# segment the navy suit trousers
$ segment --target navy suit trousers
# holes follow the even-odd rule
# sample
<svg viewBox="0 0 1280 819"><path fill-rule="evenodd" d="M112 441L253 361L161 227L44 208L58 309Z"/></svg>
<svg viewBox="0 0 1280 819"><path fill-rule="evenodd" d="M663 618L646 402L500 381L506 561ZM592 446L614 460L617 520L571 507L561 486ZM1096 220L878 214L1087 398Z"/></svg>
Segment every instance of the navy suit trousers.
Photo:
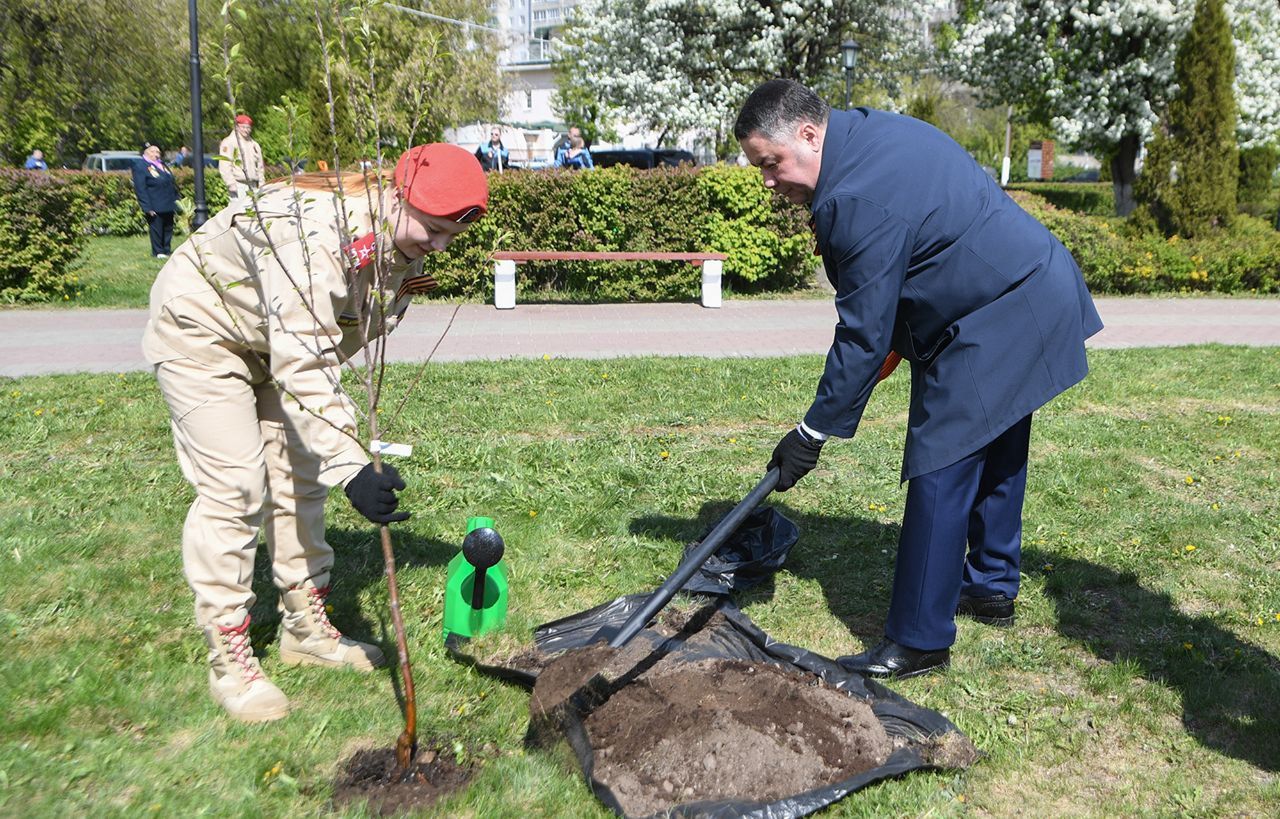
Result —
<svg viewBox="0 0 1280 819"><path fill-rule="evenodd" d="M954 464L910 479L896 563L892 600L884 634L895 642L921 651L947 648L956 640L955 613L961 593L972 596L1003 594L1012 600L1018 594L1022 519L1031 419L1030 414L985 446Z"/></svg>

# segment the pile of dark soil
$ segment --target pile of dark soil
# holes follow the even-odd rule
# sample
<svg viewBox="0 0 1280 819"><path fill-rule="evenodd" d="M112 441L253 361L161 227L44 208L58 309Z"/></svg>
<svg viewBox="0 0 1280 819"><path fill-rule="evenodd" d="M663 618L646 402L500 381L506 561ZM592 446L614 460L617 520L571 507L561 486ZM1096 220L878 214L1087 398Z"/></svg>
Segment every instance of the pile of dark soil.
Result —
<svg viewBox="0 0 1280 819"><path fill-rule="evenodd" d="M360 750L348 761L335 789L333 803L337 808L353 803L367 802L369 813L380 816L388 816L410 812L430 806L442 797L464 786L471 778L471 770L457 764L448 751L420 749L408 772L398 772L394 748Z"/></svg>
<svg viewBox="0 0 1280 819"><path fill-rule="evenodd" d="M726 598L670 606L623 648L615 651L602 642L647 601L647 595L630 595L537 627L532 648L510 643L450 648L456 658L488 673L532 688L526 747L552 753L582 770L594 794L618 815L800 816L811 813L881 781L926 768L963 769L975 763L980 755L969 739L941 714L916 705L877 682L851 673L829 658L772 639Z"/></svg>
<svg viewBox="0 0 1280 819"><path fill-rule="evenodd" d="M835 783L883 764L895 747L867 702L825 685L814 676L798 674L770 664L726 659L709 659L691 663L658 662L612 692L584 721L595 756L594 777L611 789L628 817L661 813L680 803L709 800L770 801ZM542 705L563 700L568 690L611 656L596 645L566 654L548 665L539 677L531 705L536 719Z"/></svg>

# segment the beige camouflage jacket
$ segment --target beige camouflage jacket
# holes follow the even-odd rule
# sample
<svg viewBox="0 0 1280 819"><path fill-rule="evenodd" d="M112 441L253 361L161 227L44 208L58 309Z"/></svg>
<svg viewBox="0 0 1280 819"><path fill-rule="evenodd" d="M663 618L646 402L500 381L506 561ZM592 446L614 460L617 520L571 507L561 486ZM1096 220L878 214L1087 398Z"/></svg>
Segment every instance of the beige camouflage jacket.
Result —
<svg viewBox="0 0 1280 819"><path fill-rule="evenodd" d="M143 352L151 364L187 357L216 368L228 351L262 362L263 369L287 391L283 402L292 423L322 460L321 479L328 486L342 485L369 461L363 447L338 430L357 431L354 406L340 386L341 362L347 358L363 365L361 350L369 340L394 329L415 294L434 287L434 281L421 273L421 261L410 261L393 246L389 237L374 234L370 204L363 193L347 196L346 236L338 226L339 200L332 194L274 183L261 191L255 216L249 206L225 209L179 247L159 273L151 292L150 317L143 338ZM371 286L379 268L385 276L380 289ZM366 316L366 334L360 334L361 312ZM330 424L303 410L303 406L324 417Z"/></svg>

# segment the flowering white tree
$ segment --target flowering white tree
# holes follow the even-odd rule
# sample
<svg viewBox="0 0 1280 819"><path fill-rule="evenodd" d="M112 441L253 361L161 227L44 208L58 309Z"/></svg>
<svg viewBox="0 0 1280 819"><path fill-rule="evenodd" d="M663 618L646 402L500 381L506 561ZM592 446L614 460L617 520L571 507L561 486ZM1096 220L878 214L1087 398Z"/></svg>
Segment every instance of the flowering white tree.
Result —
<svg viewBox="0 0 1280 819"><path fill-rule="evenodd" d="M1270 147L1280 148L1280 3L1275 0L1237 0L1227 4L1236 43L1236 72L1235 93L1238 110L1237 134L1241 148Z"/></svg>
<svg viewBox="0 0 1280 819"><path fill-rule="evenodd" d="M1018 105L1034 118L1049 122L1063 139L1110 158L1118 214L1125 215L1133 208L1132 185L1138 151L1176 90L1173 68L1177 49L1189 28L1195 4L1168 0L1044 0L1036 4L1010 0L979 0L964 3L957 27L959 36L949 48L948 62L954 74L979 88L986 103ZM1237 54L1236 90L1240 112L1239 136L1247 145L1280 142L1280 82L1276 59L1280 44L1280 17L1275 0L1237 0L1229 5Z"/></svg>
<svg viewBox="0 0 1280 819"><path fill-rule="evenodd" d="M922 55L922 27L936 1L915 4L904 0L824 0L802 4L791 0L585 0L576 7L561 55L567 82L648 129L672 132L700 128L726 135L740 105L758 82L774 77L797 79L833 97L843 81L840 68L840 42L849 37L857 39L862 47L857 79L891 89Z"/></svg>

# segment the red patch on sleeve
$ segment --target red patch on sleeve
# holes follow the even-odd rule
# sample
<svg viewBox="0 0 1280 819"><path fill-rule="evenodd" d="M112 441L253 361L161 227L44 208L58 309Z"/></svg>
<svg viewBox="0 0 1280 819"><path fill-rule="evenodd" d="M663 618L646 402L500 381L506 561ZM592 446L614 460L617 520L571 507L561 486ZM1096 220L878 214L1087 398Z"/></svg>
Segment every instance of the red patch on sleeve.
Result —
<svg viewBox="0 0 1280 819"><path fill-rule="evenodd" d="M376 233L371 232L343 247L353 271L357 271L362 269L373 261L376 250Z"/></svg>

